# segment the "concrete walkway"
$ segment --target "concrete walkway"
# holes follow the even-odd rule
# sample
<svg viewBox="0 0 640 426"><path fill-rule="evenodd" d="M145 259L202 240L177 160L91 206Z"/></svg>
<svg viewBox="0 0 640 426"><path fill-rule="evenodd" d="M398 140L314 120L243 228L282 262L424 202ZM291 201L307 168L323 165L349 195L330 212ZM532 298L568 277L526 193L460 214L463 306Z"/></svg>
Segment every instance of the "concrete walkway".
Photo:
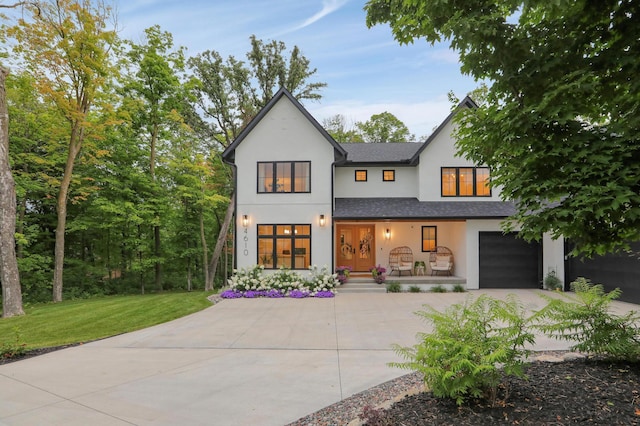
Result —
<svg viewBox="0 0 640 426"><path fill-rule="evenodd" d="M428 330L425 323L412 313L426 304L442 309L471 295L477 297L481 291L466 293L340 294L332 299L247 299L225 300L203 311L162 325L0 366L0 425L284 425L366 389L408 373L385 366L387 362L400 360L390 348L390 344L413 345L417 332ZM538 291L518 290L482 291L498 298L513 293L530 309L538 309L545 304ZM536 344L538 350L566 349L566 343L539 338ZM637 305L615 302L614 308L620 312L637 309Z"/></svg>

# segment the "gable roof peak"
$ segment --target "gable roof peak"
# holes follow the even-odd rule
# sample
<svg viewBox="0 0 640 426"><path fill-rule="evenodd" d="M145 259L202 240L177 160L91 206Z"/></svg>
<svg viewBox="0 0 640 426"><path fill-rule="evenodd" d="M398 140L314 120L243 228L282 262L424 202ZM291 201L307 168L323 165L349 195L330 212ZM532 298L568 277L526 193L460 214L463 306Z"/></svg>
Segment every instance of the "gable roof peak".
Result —
<svg viewBox="0 0 640 426"><path fill-rule="evenodd" d="M222 154L222 158L227 162L233 162L235 154L235 149L283 97L286 97L302 114L322 135L333 147L338 156L342 157L346 156L346 152L329 134L317 121L291 93L289 90L282 86L276 93L240 133L234 141L226 148Z"/></svg>

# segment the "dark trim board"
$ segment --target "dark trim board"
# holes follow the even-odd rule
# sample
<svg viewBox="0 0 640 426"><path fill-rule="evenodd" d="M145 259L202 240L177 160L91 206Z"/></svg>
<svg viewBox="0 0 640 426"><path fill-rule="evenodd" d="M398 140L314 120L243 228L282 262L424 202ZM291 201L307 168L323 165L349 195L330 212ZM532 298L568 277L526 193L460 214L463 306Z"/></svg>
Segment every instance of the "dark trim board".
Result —
<svg viewBox="0 0 640 426"><path fill-rule="evenodd" d="M538 243L530 243L517 237L515 233L489 232L479 232L479 288L540 288L542 280L542 245Z"/></svg>
<svg viewBox="0 0 640 426"><path fill-rule="evenodd" d="M579 277L585 277L595 284L601 284L607 292L619 287L622 293L618 300L632 303L640 304L640 242L631 243L632 250L636 254L620 253L594 257L590 259L582 259L574 257L565 256L565 290L569 290L570 284ZM568 243L565 247L565 253L568 254L572 248Z"/></svg>

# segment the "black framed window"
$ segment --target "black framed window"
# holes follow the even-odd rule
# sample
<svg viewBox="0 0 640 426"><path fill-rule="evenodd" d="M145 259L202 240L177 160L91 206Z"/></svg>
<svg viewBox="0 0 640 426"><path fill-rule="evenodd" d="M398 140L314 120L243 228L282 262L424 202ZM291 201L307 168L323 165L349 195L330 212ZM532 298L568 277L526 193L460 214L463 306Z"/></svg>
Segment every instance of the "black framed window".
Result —
<svg viewBox="0 0 640 426"><path fill-rule="evenodd" d="M367 180L367 170L355 170L355 181L358 182L366 182Z"/></svg>
<svg viewBox="0 0 640 426"><path fill-rule="evenodd" d="M384 170L382 171L383 181L395 181L395 170Z"/></svg>
<svg viewBox="0 0 640 426"><path fill-rule="evenodd" d="M436 251L437 243L437 226L422 226L422 252L432 252Z"/></svg>
<svg viewBox="0 0 640 426"><path fill-rule="evenodd" d="M490 179L490 172L488 167L441 167L441 193L443 197L491 197L491 190L489 185Z"/></svg>
<svg viewBox="0 0 640 426"><path fill-rule="evenodd" d="M257 162L258 171L257 176L258 176L257 189L258 193L310 193L311 174L310 172L311 162L307 161L301 162Z"/></svg>
<svg viewBox="0 0 640 426"><path fill-rule="evenodd" d="M282 267L290 269L308 269L311 263L311 225L307 224L258 224L258 256L257 263L264 266L265 269L278 269Z"/></svg>

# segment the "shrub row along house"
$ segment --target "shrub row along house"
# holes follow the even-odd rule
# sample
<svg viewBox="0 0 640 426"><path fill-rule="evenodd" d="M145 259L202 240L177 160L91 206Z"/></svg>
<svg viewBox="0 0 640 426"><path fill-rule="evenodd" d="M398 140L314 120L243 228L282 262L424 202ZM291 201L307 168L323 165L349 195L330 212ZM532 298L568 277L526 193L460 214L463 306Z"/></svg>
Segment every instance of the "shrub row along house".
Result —
<svg viewBox="0 0 640 426"><path fill-rule="evenodd" d="M619 275L621 261L627 261L636 274L629 284L613 282L628 297L640 299L637 261L618 258L599 258L602 264L584 263L574 259L565 260L565 242L544 236L539 243L529 243L501 230L501 223L514 212L514 204L500 199L500 188L488 186L491 175L489 168L473 164L456 154L452 133L454 126L452 112L424 143L337 143L296 99L285 89L281 89L223 153L224 160L235 168L236 210L235 262L238 269L263 264L266 271L286 268L304 270L311 265L348 266L355 272L367 272L376 265L388 266L390 252L396 247L409 247L415 261L424 261L428 276L430 254L438 247L448 247L455 258L452 274L466 280L467 289L492 288L540 288L544 276L552 271L567 282L587 272L615 269ZM467 96L457 108L474 108L475 104Z"/></svg>

